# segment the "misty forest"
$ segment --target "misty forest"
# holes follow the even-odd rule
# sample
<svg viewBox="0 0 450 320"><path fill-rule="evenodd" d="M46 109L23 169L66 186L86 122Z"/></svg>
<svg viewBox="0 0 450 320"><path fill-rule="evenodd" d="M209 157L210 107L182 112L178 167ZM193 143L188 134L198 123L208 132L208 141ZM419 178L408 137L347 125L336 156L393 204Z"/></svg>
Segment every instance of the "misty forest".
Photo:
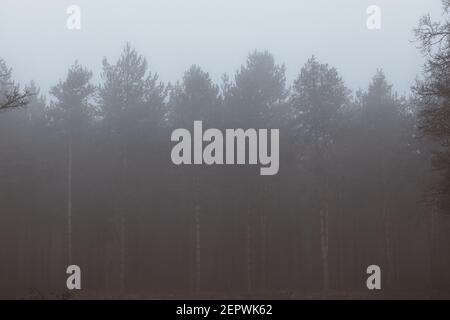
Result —
<svg viewBox="0 0 450 320"><path fill-rule="evenodd" d="M450 24L437 23L424 15L413 35L426 60L421 76L411 87L410 95L399 95L389 81L389 70L374 70L369 87L350 91L336 68L313 56L305 62L293 83L287 83L284 66L268 51L254 50L235 73L215 83L206 71L193 64L177 83L163 83L151 68L151 57L144 57L130 44L125 44L118 60L103 58L98 84L91 71L78 62L69 67L65 78L56 81L48 93L40 91L38 82L19 86L7 61L0 61L0 298L103 297L157 298L166 297L268 297L272 298L347 297L450 297L450 86ZM177 128L191 129L195 120L203 121L204 128L280 128L280 161L278 175L261 176L256 166L176 166L171 161L171 132ZM66 267L73 264L80 266L82 273L82 291L68 293L66 286ZM379 265L382 272L382 291L368 291L366 268L371 265ZM444 1L444 12L449 16L450 2Z"/></svg>

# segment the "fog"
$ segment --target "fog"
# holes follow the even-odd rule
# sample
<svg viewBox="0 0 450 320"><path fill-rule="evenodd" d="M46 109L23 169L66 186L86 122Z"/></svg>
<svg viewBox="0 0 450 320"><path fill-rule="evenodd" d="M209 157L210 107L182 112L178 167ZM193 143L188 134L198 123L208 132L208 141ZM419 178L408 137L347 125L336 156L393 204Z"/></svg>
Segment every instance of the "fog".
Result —
<svg viewBox="0 0 450 320"><path fill-rule="evenodd" d="M1 0L0 23L0 298L16 299L167 298L273 298L290 299L319 298L450 298L450 89L450 1L381 0L376 3L381 9L381 29L371 31L366 10L373 2L358 0L326 1L261 0L49 1ZM69 30L67 8L75 3L81 10L81 30ZM431 20L421 18L430 13Z"/></svg>
<svg viewBox="0 0 450 320"><path fill-rule="evenodd" d="M344 0L340 1L262 0L153 0L149 1L131 0L62 1L44 0L2 0L0 19L1 56L14 70L15 78L22 82L37 81L45 93L56 80L63 78L68 66L76 60L93 70L96 77L100 72L102 56L106 56L113 60L117 58L122 47L128 41L149 59L150 68L158 73L163 81L176 82L191 64L197 64L209 72L214 81L218 82L223 73L233 74L252 50L270 50L278 62L286 65L288 82L292 81L306 60L314 54L321 60L337 68L350 88L354 90L367 86L369 79L379 67L383 67L390 80L399 92L406 93L420 72L423 59L413 43L412 29L417 26L419 17L428 12L435 18L441 17L439 0L413 0L409 1L389 0ZM382 30L368 30L366 26L366 8L373 4L380 5L382 12ZM81 7L81 30L67 30L66 25L66 9L71 3Z"/></svg>

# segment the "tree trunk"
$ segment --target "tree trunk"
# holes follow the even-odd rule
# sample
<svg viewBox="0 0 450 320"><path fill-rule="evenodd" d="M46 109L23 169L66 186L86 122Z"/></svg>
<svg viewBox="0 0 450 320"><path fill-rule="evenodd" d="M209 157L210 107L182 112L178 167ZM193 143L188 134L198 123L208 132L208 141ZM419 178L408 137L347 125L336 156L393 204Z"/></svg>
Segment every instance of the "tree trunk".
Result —
<svg viewBox="0 0 450 320"><path fill-rule="evenodd" d="M126 218L125 207L124 202L126 201L122 198L120 210L120 255L119 274L120 288L120 292L124 294L125 288L125 280L126 258ZM127 150L125 144L122 149L122 159L121 182L121 187L123 191L121 193L122 196L127 194L126 178L127 160Z"/></svg>
<svg viewBox="0 0 450 320"><path fill-rule="evenodd" d="M391 217L389 211L388 204L387 189L386 174L385 163L385 159L383 156L382 161L382 173L381 171L382 179L382 211L382 215L384 226L385 251L386 258L387 268L386 276L388 285L392 283L395 272L395 266L393 260L393 254L392 250L393 246L392 241L392 224Z"/></svg>
<svg viewBox="0 0 450 320"><path fill-rule="evenodd" d="M200 201L200 179L197 175L194 179L195 205L194 211L195 235L194 263L194 292L199 294L201 286L201 223L200 216L201 212Z"/></svg>
<svg viewBox="0 0 450 320"><path fill-rule="evenodd" d="M321 239L321 250L323 273L323 288L326 293L329 288L329 198L328 200L329 194L329 185L328 176L326 177L324 193L325 194L324 207L320 211L320 225L321 233L320 231Z"/></svg>
<svg viewBox="0 0 450 320"><path fill-rule="evenodd" d="M389 213L387 207L385 194L383 194L383 213L385 240L385 250L387 266L388 267L387 272L387 282L390 283L393 281L392 276L394 273L394 269L392 258L392 250L391 227L391 223Z"/></svg>
<svg viewBox="0 0 450 320"><path fill-rule="evenodd" d="M329 260L328 256L329 244L328 240L329 236L328 219L328 204L326 204L325 209L320 210L320 216L321 238L321 252L323 272L323 288L325 292L329 290Z"/></svg>
<svg viewBox="0 0 450 320"><path fill-rule="evenodd" d="M195 207L195 293L199 293L200 289L201 275L201 244L200 237L201 237L200 230L201 232L200 225L200 206L197 204Z"/></svg>
<svg viewBox="0 0 450 320"><path fill-rule="evenodd" d="M264 291L267 290L268 282L268 271L267 273L268 267L267 250L268 245L267 226L267 218L264 211L261 217L261 258L262 262L261 269L261 286Z"/></svg>
<svg viewBox="0 0 450 320"><path fill-rule="evenodd" d="M68 144L68 155L67 178L67 237L68 259L68 264L71 265L72 263L72 137L70 137Z"/></svg>
<svg viewBox="0 0 450 320"><path fill-rule="evenodd" d="M246 252L247 260L246 258L247 270L247 293L250 293L252 290L252 282L251 275L252 271L251 262L251 232L249 223L247 224L246 237Z"/></svg>
<svg viewBox="0 0 450 320"><path fill-rule="evenodd" d="M246 263L247 285L247 293L251 293L253 289L252 278L252 251L251 247L252 243L251 226L251 212L250 205L251 204L247 203L248 207L247 208L247 215L246 236ZM247 202L249 201L247 198Z"/></svg>
<svg viewBox="0 0 450 320"><path fill-rule="evenodd" d="M124 294L125 286L125 267L126 247L125 238L126 234L125 221L125 217L123 213L121 213L120 220L120 269L119 273L120 281L120 292Z"/></svg>
<svg viewBox="0 0 450 320"><path fill-rule="evenodd" d="M434 288L435 286L434 275L435 271L435 261L436 255L435 255L438 236L438 231L439 221L438 212L436 203L436 199L435 199L431 208L430 220L429 239L429 263L430 281L431 287Z"/></svg>

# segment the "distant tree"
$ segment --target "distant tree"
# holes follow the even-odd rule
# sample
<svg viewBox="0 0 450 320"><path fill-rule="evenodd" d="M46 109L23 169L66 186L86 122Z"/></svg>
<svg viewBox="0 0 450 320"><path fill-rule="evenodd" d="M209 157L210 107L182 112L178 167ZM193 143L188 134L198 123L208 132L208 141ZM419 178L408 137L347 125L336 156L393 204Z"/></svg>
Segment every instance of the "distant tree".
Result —
<svg viewBox="0 0 450 320"><path fill-rule="evenodd" d="M402 111L402 98L398 97L397 93L393 91L392 86L388 83L383 70L379 69L373 77L366 92L358 91L356 95L357 97L357 102L361 108L362 121L368 129L372 129L379 130L378 134L375 138L378 140L381 138L387 139L392 139L391 132L380 130L383 125L385 129L393 129L393 124L398 122L398 119L401 115ZM384 135L384 137L380 137L380 133Z"/></svg>
<svg viewBox="0 0 450 320"><path fill-rule="evenodd" d="M333 130L336 130L340 111L350 103L349 99L350 91L346 88L344 83L336 69L320 62L313 56L307 62L303 67L293 86L293 93L290 99L295 118L296 127L293 129L304 139L308 139L310 147L317 148L313 156L317 157L319 153L333 143Z"/></svg>
<svg viewBox="0 0 450 320"><path fill-rule="evenodd" d="M304 65L294 83L290 103L293 110L293 133L297 138L297 146L302 152L300 158L302 166L311 176L311 189L317 191L314 195L320 220L320 246L322 269L322 282L324 291L329 289L329 212L331 192L330 182L333 171L330 167L332 162L332 148L336 140L336 136L339 129L339 114L349 103L349 91L344 84L336 69L320 62L313 56Z"/></svg>
<svg viewBox="0 0 450 320"><path fill-rule="evenodd" d="M176 84L172 89L170 93L168 119L171 126L190 129L193 125L194 121L203 121L204 130L208 127L216 127L219 121L218 117L220 109L222 103L218 86L213 83L208 73L203 71L199 66L193 65L185 73L181 82ZM201 266L202 242L201 243L202 222L205 217L205 211L202 205L202 197L205 191L201 187L204 183L205 179L200 170L193 168L187 176L189 183L188 187L192 193L192 202L193 206L192 215L192 221L194 240L189 242L194 244L191 248L191 264L188 266L191 271L189 276L191 289L197 293L201 290L202 282Z"/></svg>
<svg viewBox="0 0 450 320"><path fill-rule="evenodd" d="M90 83L93 73L76 62L69 70L66 79L60 82L55 86L51 88L50 93L55 99L49 110L49 115L54 126L63 132L67 140L67 216L67 234L68 260L69 264L73 262L72 259L72 187L73 141L77 139L92 117L94 113L92 102L93 95L95 91L95 87Z"/></svg>
<svg viewBox="0 0 450 320"><path fill-rule="evenodd" d="M30 92L31 95L29 99L29 107L27 111L28 116L30 121L36 125L43 125L46 120L46 110L47 102L45 96L41 94L41 90L33 80L26 87L26 91Z"/></svg>
<svg viewBox="0 0 450 320"><path fill-rule="evenodd" d="M212 81L208 73L204 72L200 67L193 65L184 75L181 83L177 83L172 89L170 95L168 119L173 125L183 127L191 127L194 120L201 120L210 125L216 120L221 102L219 94L219 89Z"/></svg>
<svg viewBox="0 0 450 320"><path fill-rule="evenodd" d="M224 83L228 88L225 93L226 104L232 121L237 124L255 127L267 125L271 121L272 114L279 105L287 98L285 70L285 66L276 64L273 55L266 51L263 52L255 51L249 55L245 64L241 66L240 70L236 73L233 84Z"/></svg>
<svg viewBox="0 0 450 320"><path fill-rule="evenodd" d="M246 61L235 74L233 81L229 81L227 77L223 78L222 92L224 96L224 114L223 118L227 128L275 128L280 129L278 119L281 108L285 103L287 98L285 66L277 64L273 55L267 51L255 51L249 54ZM242 182L237 193L247 195L241 200L240 209L243 213L235 217L246 222L234 228L244 228L240 233L244 237L240 240L246 244L242 248L244 260L241 267L245 270L245 290L249 293L259 289L266 289L267 284L265 280L258 281L258 279L267 279L267 256L268 248L267 244L268 228L267 223L268 215L258 208L258 199L264 199L268 204L275 195L274 190L275 183L266 178L264 182L255 178L255 171L250 167L243 167L237 174Z"/></svg>
<svg viewBox="0 0 450 320"><path fill-rule="evenodd" d="M159 81L159 75L148 71L148 64L146 58L141 55L127 42L119 59L115 64L110 64L105 57L103 61L103 71L102 75L103 83L99 88L100 104L104 117L104 122L112 132L121 133L130 128L130 125L138 125L140 121L147 126L159 124L166 111L164 101L167 95L167 90L163 83Z"/></svg>
<svg viewBox="0 0 450 320"><path fill-rule="evenodd" d="M65 131L69 137L73 134L89 121L94 115L95 110L92 103L93 94L95 93L95 88L90 82L92 78L92 72L86 68L75 62L73 66L69 70L66 79L60 82L55 86L51 88L50 93L56 100L52 105L49 111L53 121Z"/></svg>
<svg viewBox="0 0 450 320"><path fill-rule="evenodd" d="M399 186L404 178L402 168L407 161L412 161L413 151L407 146L413 143L411 137L415 130L407 120L407 101L403 97L399 97L387 80L384 73L380 68L373 77L366 92L358 91L357 96L357 103L360 108L360 126L359 131L364 162L361 164L367 177L366 188L371 191L365 194L366 200L374 203L373 218L379 218L383 223L380 232L383 236L383 249L385 261L388 268L386 272L386 283L392 284L395 274L396 263L394 250L395 246L395 232L393 228L394 212L395 214L393 195L397 194Z"/></svg>
<svg viewBox="0 0 450 320"><path fill-rule="evenodd" d="M442 178L440 183L436 188L436 199L438 199L439 206L447 212L450 208L450 84L450 0L442 1L445 19L443 22L433 21L429 15L422 17L418 27L415 31L416 37L419 43L419 47L428 60L425 65L423 79L418 81L413 89L416 94L419 107L420 107L420 128L426 135L436 140L439 146L434 153L434 158L432 162L433 168L440 173Z"/></svg>
<svg viewBox="0 0 450 320"><path fill-rule="evenodd" d="M119 175L118 192L115 205L115 213L118 223L120 243L119 282L121 291L125 291L126 255L126 234L127 222L125 202L131 190L127 183L130 172L129 163L129 148L132 141L140 140L143 132L148 133L148 139L154 138L156 128L160 125L166 112L165 107L165 99L167 95L167 89L164 84L160 82L157 74L148 71L148 64L146 59L127 43L124 48L121 55L116 63L112 64L104 57L103 64L103 71L101 75L103 82L99 88L99 99L103 120L103 124L108 136L113 138L113 145L118 152L118 166L117 170Z"/></svg>

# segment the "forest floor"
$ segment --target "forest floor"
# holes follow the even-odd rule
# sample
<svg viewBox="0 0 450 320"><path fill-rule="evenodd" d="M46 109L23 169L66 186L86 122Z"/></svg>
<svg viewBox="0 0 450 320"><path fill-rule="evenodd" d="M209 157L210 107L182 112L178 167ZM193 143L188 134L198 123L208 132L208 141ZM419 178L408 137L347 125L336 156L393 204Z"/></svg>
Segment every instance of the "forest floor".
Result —
<svg viewBox="0 0 450 320"><path fill-rule="evenodd" d="M339 292L328 292L330 293L286 294L282 293L274 294L221 294L181 295L157 295L135 294L114 295L108 294L97 294L93 295L79 294L70 294L60 297L54 297L57 299L64 298L62 299L115 300L204 300L379 300L450 300L450 292L429 292L427 293L413 292L353 292L349 293Z"/></svg>

